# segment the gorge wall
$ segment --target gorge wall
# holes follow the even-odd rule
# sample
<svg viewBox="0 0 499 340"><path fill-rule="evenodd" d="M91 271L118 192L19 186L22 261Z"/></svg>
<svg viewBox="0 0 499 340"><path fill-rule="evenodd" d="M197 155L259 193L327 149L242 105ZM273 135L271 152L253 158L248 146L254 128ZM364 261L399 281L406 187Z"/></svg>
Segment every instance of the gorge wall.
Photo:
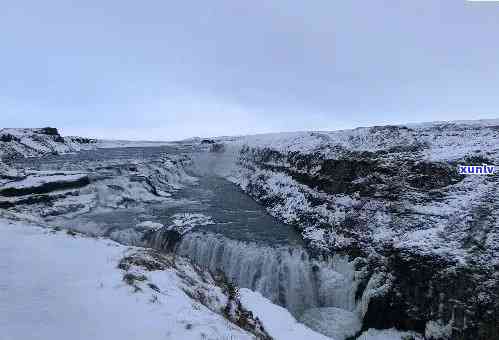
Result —
<svg viewBox="0 0 499 340"><path fill-rule="evenodd" d="M343 253L355 258L365 275L355 295L362 306L363 328L396 328L424 333L428 339L499 339L499 214L498 175L459 175L456 168L460 164L499 164L499 125L476 123L437 124L410 127L392 126L366 128L328 133L301 133L248 137L236 142L242 145L238 165L229 178L268 209L271 214L299 229L309 248L318 254Z"/></svg>

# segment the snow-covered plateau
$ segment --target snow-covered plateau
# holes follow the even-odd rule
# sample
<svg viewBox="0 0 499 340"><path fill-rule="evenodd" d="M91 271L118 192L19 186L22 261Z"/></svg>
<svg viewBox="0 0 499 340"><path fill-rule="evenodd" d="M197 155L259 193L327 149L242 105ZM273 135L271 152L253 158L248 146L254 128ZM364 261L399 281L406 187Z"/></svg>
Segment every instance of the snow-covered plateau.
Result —
<svg viewBox="0 0 499 340"><path fill-rule="evenodd" d="M0 339L211 339L460 340L499 340L499 226L498 175L459 175L457 165L499 165L499 121L470 121L400 126L383 126L331 132L301 132L163 142L98 141L80 137L63 137L54 129L0 129L0 254L5 260L0 267Z"/></svg>

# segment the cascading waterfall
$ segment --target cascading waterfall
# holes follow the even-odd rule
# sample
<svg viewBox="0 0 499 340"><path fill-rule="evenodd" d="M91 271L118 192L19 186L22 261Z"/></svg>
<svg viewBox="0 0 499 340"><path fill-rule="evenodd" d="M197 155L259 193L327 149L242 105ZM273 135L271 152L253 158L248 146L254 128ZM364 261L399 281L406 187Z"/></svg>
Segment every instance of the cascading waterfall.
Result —
<svg viewBox="0 0 499 340"><path fill-rule="evenodd" d="M228 239L220 235L209 233L192 233L184 236L176 248L178 254L189 258L199 265L214 271L222 270L229 279L233 280L240 286L257 291L274 302L285 307L296 316L308 309L319 307L335 307L351 311L355 310L355 290L357 286L353 264L344 257L336 255L324 260L312 259L306 251L300 247L283 246L275 247L253 243L249 243Z"/></svg>

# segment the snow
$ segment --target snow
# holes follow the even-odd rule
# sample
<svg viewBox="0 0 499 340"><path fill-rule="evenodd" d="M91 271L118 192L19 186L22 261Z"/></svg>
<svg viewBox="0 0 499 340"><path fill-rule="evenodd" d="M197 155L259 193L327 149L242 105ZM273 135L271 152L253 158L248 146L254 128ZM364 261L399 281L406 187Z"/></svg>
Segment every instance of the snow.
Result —
<svg viewBox="0 0 499 340"><path fill-rule="evenodd" d="M98 148L116 148L139 147L151 147L168 146L174 144L174 142L168 141L142 141L120 140L100 140L100 139L96 141L95 146Z"/></svg>
<svg viewBox="0 0 499 340"><path fill-rule="evenodd" d="M12 168L0 160L0 178L4 177L7 178L14 178L19 176L20 175L17 170Z"/></svg>
<svg viewBox="0 0 499 340"><path fill-rule="evenodd" d="M0 192L4 190L11 189L37 188L50 183L70 183L79 181L84 179L89 176L85 174L70 174L66 175L62 174L61 175L43 176L30 176L22 180L10 182L0 188Z"/></svg>
<svg viewBox="0 0 499 340"><path fill-rule="evenodd" d="M133 228L119 229L112 231L109 236L111 239L123 244L140 246L144 246L143 238L145 233L149 231L156 231L164 227L164 225L158 222L148 221L143 221L143 222L136 224Z"/></svg>
<svg viewBox="0 0 499 340"><path fill-rule="evenodd" d="M177 213L172 216L172 224L167 228L170 230L177 230L181 235L185 234L197 226L203 226L207 225L214 224L211 217L200 213Z"/></svg>
<svg viewBox="0 0 499 340"><path fill-rule="evenodd" d="M162 228L163 228L163 224L157 222L149 221L144 221L136 225L137 228L142 228L152 230L158 230Z"/></svg>
<svg viewBox="0 0 499 340"><path fill-rule="evenodd" d="M49 218L51 223L63 226L67 224L65 218L73 218L88 213L97 213L122 208L144 208L150 204L181 204L182 202L171 197L174 192L182 187L196 183L196 178L187 174L184 168L189 159L179 155L161 155L160 159L130 160L111 159L100 161L89 161L75 157L68 157L69 161L48 162L41 165L37 171L29 170L30 176L23 181L9 183L8 186L14 186L19 187L37 185L54 180L56 181L69 179L73 180L88 174L90 181L89 185L68 190L54 190L58 188L47 186L45 191L51 191L45 195L51 204L44 202L29 204L15 204L11 209L25 214L36 215ZM35 190L23 190L23 193L37 192ZM142 220L151 220L150 216ZM27 195L22 199L33 197ZM117 241L124 238L116 237ZM79 228L83 223L77 223ZM59 222L55 221L59 217Z"/></svg>
<svg viewBox="0 0 499 340"><path fill-rule="evenodd" d="M422 156L426 159L434 161L454 160L477 150L499 150L499 142L497 126L499 126L499 119L489 120L442 122L402 125L397 125L395 130L385 127L363 127L347 130L274 133L244 136L228 138L219 138L219 140L232 145L255 147L260 148L269 148L282 152L294 152L309 153L320 152L328 158L334 158L341 154L342 149L357 151L367 151L374 152L402 146L407 147L411 146L424 148Z"/></svg>
<svg viewBox="0 0 499 340"><path fill-rule="evenodd" d="M77 340L100 339L149 339L253 339L254 337L229 322L221 316L185 294L187 287L182 279L186 274L193 275L194 271L187 263L180 263L182 275L175 269L147 272L147 282L154 282L154 289L142 282L138 293L123 281L123 271L117 268L118 261L131 249L110 241L79 236L70 236L63 232L56 232L33 226L0 220L0 251L2 258L0 265L0 339L5 340L72 339ZM211 289L213 297L223 298L218 288L204 285Z"/></svg>
<svg viewBox="0 0 499 340"><path fill-rule="evenodd" d="M259 293L245 288L240 288L240 300L244 308L251 310L255 316L259 318L268 333L276 340L300 340L304 339L311 340L331 340L332 338L327 337L312 330L300 323L284 308L273 304Z"/></svg>
<svg viewBox="0 0 499 340"><path fill-rule="evenodd" d="M62 137L59 135L53 135L47 134L41 129L0 128L0 138L11 139L10 141L0 141L0 158L8 156L36 157L46 154L55 153L60 154L77 152L81 150L90 150L96 148L92 140L86 140L86 143L81 142L86 139L75 137Z"/></svg>
<svg viewBox="0 0 499 340"><path fill-rule="evenodd" d="M432 321L427 322L425 329L425 336L428 338L432 339L449 338L452 334L452 323L445 324L440 320L436 321L430 320Z"/></svg>
<svg viewBox="0 0 499 340"><path fill-rule="evenodd" d="M344 340L357 334L361 328L361 321L356 313L350 312L340 308L330 307L324 308L316 308L308 310L300 317L300 321L312 329L337 340Z"/></svg>
<svg viewBox="0 0 499 340"><path fill-rule="evenodd" d="M374 329L369 329L360 335L356 340L404 340L409 339L420 340L424 340L421 336L416 333L412 332L402 332L395 329L380 330Z"/></svg>
<svg viewBox="0 0 499 340"><path fill-rule="evenodd" d="M370 278L365 288L361 298L357 306L357 312L363 319L366 314L368 310L370 299L376 297L381 296L389 290L391 283L391 277L387 277L385 273L380 272L378 273L374 273Z"/></svg>

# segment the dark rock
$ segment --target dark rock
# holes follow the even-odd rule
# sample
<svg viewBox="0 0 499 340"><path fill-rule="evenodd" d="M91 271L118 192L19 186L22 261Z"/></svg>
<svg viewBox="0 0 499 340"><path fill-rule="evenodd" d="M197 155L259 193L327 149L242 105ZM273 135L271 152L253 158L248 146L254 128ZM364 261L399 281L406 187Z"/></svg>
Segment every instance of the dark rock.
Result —
<svg viewBox="0 0 499 340"><path fill-rule="evenodd" d="M499 316L498 297L499 289L496 282L491 291L483 285L484 281L490 280L492 273L476 269L457 266L456 263L449 263L447 259L431 256L424 256L395 249L391 249L386 255L389 261L386 267L392 279L389 291L384 294L371 298L366 315L363 320L363 329L375 328L382 329L394 327L398 329L411 330L424 334L427 322L438 320L444 324L452 323L452 333L449 339L456 340L474 339L479 340L499 339L499 330L497 321ZM480 294L484 295L492 295L492 299L481 300L477 298ZM362 285L361 292L366 287Z"/></svg>
<svg viewBox="0 0 499 340"><path fill-rule="evenodd" d="M73 142L81 144L90 144L98 142L96 141L98 140L88 138L80 137L70 137Z"/></svg>
<svg viewBox="0 0 499 340"><path fill-rule="evenodd" d="M457 168L446 163L428 162L416 162L409 170L408 183L415 188L429 190L440 188L456 183L462 180L464 176L457 173Z"/></svg>
<svg viewBox="0 0 499 340"><path fill-rule="evenodd" d="M150 231L145 233L143 237L143 241L149 246L160 251L171 252L173 251L180 240L181 240L182 236L178 231L174 230L169 230L165 227L164 227L156 231Z"/></svg>
<svg viewBox="0 0 499 340"><path fill-rule="evenodd" d="M226 149L225 148L224 144L220 143L213 143L210 148L210 152L222 152Z"/></svg>
<svg viewBox="0 0 499 340"><path fill-rule="evenodd" d="M11 134L0 134L0 142L10 142L14 141L19 142L19 138Z"/></svg>
<svg viewBox="0 0 499 340"><path fill-rule="evenodd" d="M39 129L39 133L52 136L60 136L59 132L58 132L57 128L50 127L47 127Z"/></svg>

